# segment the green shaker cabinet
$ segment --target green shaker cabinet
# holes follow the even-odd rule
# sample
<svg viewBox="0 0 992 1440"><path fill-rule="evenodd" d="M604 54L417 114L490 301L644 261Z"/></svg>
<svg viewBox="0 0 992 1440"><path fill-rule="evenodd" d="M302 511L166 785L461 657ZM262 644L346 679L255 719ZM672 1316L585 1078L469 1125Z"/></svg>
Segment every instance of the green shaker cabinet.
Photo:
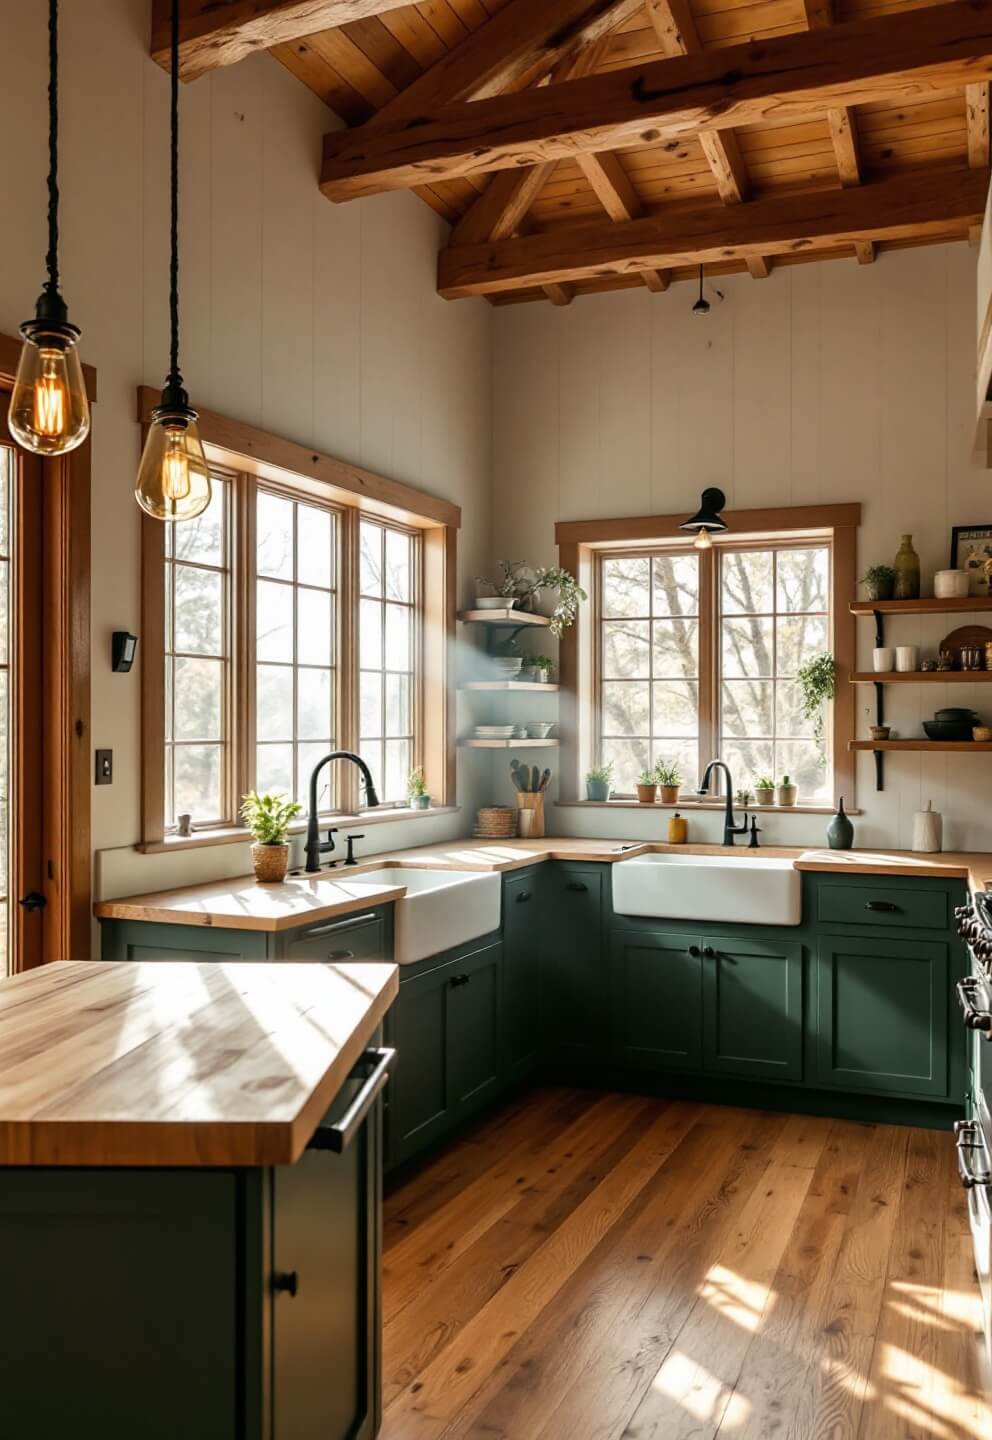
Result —
<svg viewBox="0 0 992 1440"><path fill-rule="evenodd" d="M502 1020L502 1067L508 1080L523 1079L534 1069L538 1061L541 1035L540 991L545 940L544 911L544 865L507 873L504 879L503 893Z"/></svg>
<svg viewBox="0 0 992 1440"><path fill-rule="evenodd" d="M613 1015L613 1060L617 1066L657 1070L699 1070L702 1063L702 980L699 945L690 935L651 931L616 931L612 947Z"/></svg>
<svg viewBox="0 0 992 1440"><path fill-rule="evenodd" d="M849 1089L941 1098L949 1095L948 998L950 983L948 943L915 938L874 935L821 935L818 946L815 1080L818 1084Z"/></svg>
<svg viewBox="0 0 992 1440"><path fill-rule="evenodd" d="M611 882L609 865L559 862L551 866L544 893L545 954L542 982L544 1019L549 1046L564 1063L593 1064L605 1058L608 1052L609 981L608 966L608 926L611 909Z"/></svg>
<svg viewBox="0 0 992 1440"><path fill-rule="evenodd" d="M799 941L758 938L747 935L704 937L702 943L703 1005L703 1062L705 1071L766 1080L801 1081L803 1066L803 947Z"/></svg>

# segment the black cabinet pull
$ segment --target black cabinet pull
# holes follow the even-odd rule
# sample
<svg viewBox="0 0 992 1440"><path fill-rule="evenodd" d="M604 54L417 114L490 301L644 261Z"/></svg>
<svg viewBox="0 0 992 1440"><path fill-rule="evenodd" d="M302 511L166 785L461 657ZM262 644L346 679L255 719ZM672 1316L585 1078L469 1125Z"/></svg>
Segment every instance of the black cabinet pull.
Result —
<svg viewBox="0 0 992 1440"><path fill-rule="evenodd" d="M688 948L688 955L693 958L698 958L701 956L702 952L699 946L691 943Z"/></svg>
<svg viewBox="0 0 992 1440"><path fill-rule="evenodd" d="M299 1285L298 1271L276 1272L272 1274L272 1290L277 1293L285 1293L294 1298L298 1293Z"/></svg>
<svg viewBox="0 0 992 1440"><path fill-rule="evenodd" d="M330 962L349 960L354 959L354 951L349 949L343 949L329 952L328 959Z"/></svg>
<svg viewBox="0 0 992 1440"><path fill-rule="evenodd" d="M573 881L567 883L566 888L568 891L578 893L586 893L588 890L588 886L582 882Z"/></svg>
<svg viewBox="0 0 992 1440"><path fill-rule="evenodd" d="M471 977L467 974L460 974L450 978L449 985L453 988L457 988L468 984Z"/></svg>
<svg viewBox="0 0 992 1440"><path fill-rule="evenodd" d="M879 900L868 900L865 905L865 909L869 911L889 913L899 912L901 907L894 903L889 901Z"/></svg>
<svg viewBox="0 0 992 1440"><path fill-rule="evenodd" d="M702 953L705 958L711 959L717 957L717 952L714 947L707 945L703 949Z"/></svg>
<svg viewBox="0 0 992 1440"><path fill-rule="evenodd" d="M394 1047L373 1047L366 1051L353 1069L349 1078L363 1081L362 1086L339 1121L333 1124L318 1126L307 1144L307 1150L328 1151L341 1154L352 1142L373 1105L388 1082L389 1074L397 1053Z"/></svg>
<svg viewBox="0 0 992 1440"><path fill-rule="evenodd" d="M314 927L304 932L299 938L303 940L309 940L334 935L341 935L377 920L375 912L366 912L344 920Z"/></svg>
<svg viewBox="0 0 992 1440"><path fill-rule="evenodd" d="M523 891L516 895L516 903L524 903L530 901L532 897L531 892Z"/></svg>
<svg viewBox="0 0 992 1440"><path fill-rule="evenodd" d="M979 1009L973 1002L980 998L979 983L975 977L966 977L956 984L957 997L966 1028L988 1034L992 1031L992 1012Z"/></svg>
<svg viewBox="0 0 992 1440"><path fill-rule="evenodd" d="M961 1184L966 1189L992 1186L992 1177L987 1170L975 1171L970 1162L970 1153L977 1150L984 1151L985 1147L980 1137L978 1123L973 1121L960 1121L955 1123L956 1148L958 1171Z"/></svg>
<svg viewBox="0 0 992 1440"><path fill-rule="evenodd" d="M45 908L47 904L47 899L43 894L37 891L32 891L27 894L18 900L19 906L28 911L40 910Z"/></svg>

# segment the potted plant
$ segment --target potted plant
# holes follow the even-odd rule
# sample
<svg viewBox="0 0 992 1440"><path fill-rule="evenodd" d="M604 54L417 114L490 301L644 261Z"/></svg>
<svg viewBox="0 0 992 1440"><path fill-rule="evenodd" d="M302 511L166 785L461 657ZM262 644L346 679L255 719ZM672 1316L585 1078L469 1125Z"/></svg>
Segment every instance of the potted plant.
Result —
<svg viewBox="0 0 992 1440"><path fill-rule="evenodd" d="M813 658L800 667L797 673L797 682L800 692L803 717L812 721L814 737L822 750L824 734L824 709L827 702L833 700L835 694L836 668L833 656L827 652Z"/></svg>
<svg viewBox="0 0 992 1440"><path fill-rule="evenodd" d="M587 800L603 802L609 800L612 784L614 765L610 762L605 765L592 767L587 773L585 778Z"/></svg>
<svg viewBox="0 0 992 1440"><path fill-rule="evenodd" d="M256 880L265 883L278 883L285 880L289 859L288 826L303 809L298 802L287 800L283 793L269 792L262 794L252 790L243 796L240 814L253 837L252 858Z"/></svg>
<svg viewBox="0 0 992 1440"><path fill-rule="evenodd" d="M654 771L642 770L639 775L636 785L637 798L639 803L648 804L655 802L657 793L657 783Z"/></svg>
<svg viewBox="0 0 992 1440"><path fill-rule="evenodd" d="M789 775L784 775L776 790L776 802L778 806L789 807L796 805L798 793L798 787L792 783Z"/></svg>
<svg viewBox="0 0 992 1440"><path fill-rule="evenodd" d="M549 656L525 656L523 670L528 673L528 678L535 683L549 683L554 666L554 662Z"/></svg>
<svg viewBox="0 0 992 1440"><path fill-rule="evenodd" d="M680 788L683 778L677 762L668 763L660 760L655 766L655 779L660 788L661 803L671 805L678 802Z"/></svg>
<svg viewBox="0 0 992 1440"><path fill-rule="evenodd" d="M491 589L508 606L514 606L532 612L543 590L554 591L558 597L549 620L551 633L558 637L575 622L580 603L589 597L571 573L561 567L544 567L535 569L520 562L501 561L501 578L497 581L477 576L478 583Z"/></svg>
<svg viewBox="0 0 992 1440"><path fill-rule="evenodd" d="M770 776L761 776L755 780L755 796L756 804L770 806L774 803L775 783Z"/></svg>
<svg viewBox="0 0 992 1440"><path fill-rule="evenodd" d="M431 797L428 792L423 767L417 767L409 774L407 782L407 795L411 808L419 810L429 809L431 804Z"/></svg>
<svg viewBox="0 0 992 1440"><path fill-rule="evenodd" d="M880 601L892 598L896 579L896 572L893 567L882 564L870 566L859 582L865 587L867 599Z"/></svg>
<svg viewBox="0 0 992 1440"><path fill-rule="evenodd" d="M747 788L739 788L735 794L735 802L740 808L745 809L749 808L754 798L753 792Z"/></svg>

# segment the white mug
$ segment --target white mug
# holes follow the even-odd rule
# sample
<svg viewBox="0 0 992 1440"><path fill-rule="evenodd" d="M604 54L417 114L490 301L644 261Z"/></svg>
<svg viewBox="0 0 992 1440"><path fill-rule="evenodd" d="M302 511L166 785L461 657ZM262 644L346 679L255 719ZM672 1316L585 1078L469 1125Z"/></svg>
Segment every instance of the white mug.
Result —
<svg viewBox="0 0 992 1440"><path fill-rule="evenodd" d="M880 647L874 649L872 653L873 663L874 672L882 672L893 671L896 653L894 647Z"/></svg>
<svg viewBox="0 0 992 1440"><path fill-rule="evenodd" d="M919 646L905 645L896 647L895 652L895 667L897 672L914 672L918 669L919 653Z"/></svg>

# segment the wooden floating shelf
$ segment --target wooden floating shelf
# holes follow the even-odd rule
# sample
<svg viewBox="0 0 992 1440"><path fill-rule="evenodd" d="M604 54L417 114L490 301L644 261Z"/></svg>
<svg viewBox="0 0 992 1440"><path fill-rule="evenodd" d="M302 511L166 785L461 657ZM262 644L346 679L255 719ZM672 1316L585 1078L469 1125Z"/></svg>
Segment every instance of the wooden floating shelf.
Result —
<svg viewBox="0 0 992 1440"><path fill-rule="evenodd" d="M986 671L885 672L860 672L850 675L850 681L855 684L960 683L992 683L992 671Z"/></svg>
<svg viewBox="0 0 992 1440"><path fill-rule="evenodd" d="M992 597L970 596L965 598L868 601L856 601L851 603L850 610L855 616L894 615L946 614L992 611Z"/></svg>
<svg viewBox="0 0 992 1440"><path fill-rule="evenodd" d="M468 682L459 687L459 691L476 692L510 692L557 693L560 688L559 683L519 681L479 681ZM992 672L989 672L989 678L992 678Z"/></svg>
<svg viewBox="0 0 992 1440"><path fill-rule="evenodd" d="M493 740L470 738L459 741L459 745L464 748L491 749L514 749L518 748L559 747L559 740L554 738L540 739L527 738L523 739L497 739Z"/></svg>
<svg viewBox="0 0 992 1440"><path fill-rule="evenodd" d="M933 741L921 739L919 740L890 740L884 741L862 740L848 742L850 751L899 752L992 752L992 742L962 741Z"/></svg>
<svg viewBox="0 0 992 1440"><path fill-rule="evenodd" d="M514 608L502 609L470 610L459 613L458 619L464 623L473 623L504 626L522 626L549 627L550 621L548 617L518 610Z"/></svg>

